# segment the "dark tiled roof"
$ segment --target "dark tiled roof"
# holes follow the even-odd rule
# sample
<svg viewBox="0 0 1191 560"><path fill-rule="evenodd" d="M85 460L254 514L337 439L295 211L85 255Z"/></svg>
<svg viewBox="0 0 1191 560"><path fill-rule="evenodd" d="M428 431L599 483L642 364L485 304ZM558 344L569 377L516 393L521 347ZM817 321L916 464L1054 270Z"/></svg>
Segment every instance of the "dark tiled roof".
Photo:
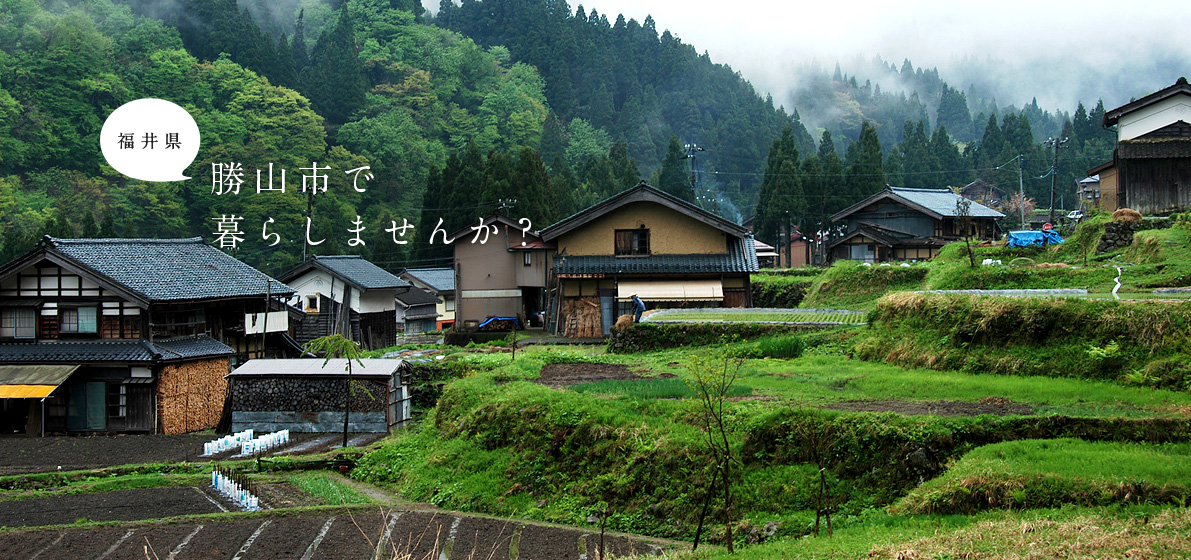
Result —
<svg viewBox="0 0 1191 560"><path fill-rule="evenodd" d="M603 255L583 256L567 256L557 257L554 267L556 274L656 274L751 273L760 271L753 238L749 236L732 245L728 254L681 254L653 255L646 257L620 257Z"/></svg>
<svg viewBox="0 0 1191 560"><path fill-rule="evenodd" d="M231 355L235 352L230 347L207 336L201 336L159 340L151 343L146 340L58 341L0 344L0 363L60 363L105 362L151 363L158 361L172 361Z"/></svg>
<svg viewBox="0 0 1191 560"><path fill-rule="evenodd" d="M437 304L438 298L432 294L418 287L412 287L409 291L397 293L394 297L407 307L416 305Z"/></svg>
<svg viewBox="0 0 1191 560"><path fill-rule="evenodd" d="M45 242L50 249L153 301L176 301L261 296L269 292L276 294L293 293L293 289L206 243L199 237L184 239L60 239L47 237Z"/></svg>
<svg viewBox="0 0 1191 560"><path fill-rule="evenodd" d="M943 216L952 217L957 216L957 201L964 198L947 189L918 189L890 187L890 191L897 196ZM970 217L981 217L1002 218L1003 214L974 201L970 201Z"/></svg>
<svg viewBox="0 0 1191 560"><path fill-rule="evenodd" d="M1164 138L1162 139L1149 139L1120 141L1117 148L1119 157L1123 159L1176 158L1185 158L1191 156L1191 140L1180 138Z"/></svg>
<svg viewBox="0 0 1191 560"><path fill-rule="evenodd" d="M317 267L337 276L365 290L374 290L398 288L410 285L387 271L357 255L340 255L338 256L317 256L280 276L287 281L292 280L311 268Z"/></svg>
<svg viewBox="0 0 1191 560"><path fill-rule="evenodd" d="M234 354L234 350L230 347L205 335L156 340L151 344L159 349L158 353L161 355L161 360L168 361L176 359L188 359L229 355Z"/></svg>
<svg viewBox="0 0 1191 560"><path fill-rule="evenodd" d="M429 286L438 293L451 292L455 291L455 277L453 268L447 267L441 268L417 268L407 269L402 273L410 276Z"/></svg>
<svg viewBox="0 0 1191 560"><path fill-rule="evenodd" d="M638 185L612 196L555 223L540 232L544 240L553 241L566 232L579 228L618 208L632 203L649 202L660 204L720 230L732 236L742 236L747 233L746 229L682 199L653 187L641 181Z"/></svg>

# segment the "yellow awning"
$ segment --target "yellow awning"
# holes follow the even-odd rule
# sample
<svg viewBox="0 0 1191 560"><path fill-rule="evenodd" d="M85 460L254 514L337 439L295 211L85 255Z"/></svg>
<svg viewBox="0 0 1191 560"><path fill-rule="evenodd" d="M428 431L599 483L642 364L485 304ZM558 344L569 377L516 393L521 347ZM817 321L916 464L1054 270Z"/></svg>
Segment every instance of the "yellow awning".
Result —
<svg viewBox="0 0 1191 560"><path fill-rule="evenodd" d="M641 300L666 301L706 301L723 299L723 288L720 280L673 280L669 281L620 281L617 286L619 298L625 299L636 293Z"/></svg>
<svg viewBox="0 0 1191 560"><path fill-rule="evenodd" d="M59 386L63 383L81 366L77 365L0 365L0 398L44 398L48 396Z"/></svg>
<svg viewBox="0 0 1191 560"><path fill-rule="evenodd" d="M57 385L0 385L0 398L43 398L49 395L52 391L58 387Z"/></svg>

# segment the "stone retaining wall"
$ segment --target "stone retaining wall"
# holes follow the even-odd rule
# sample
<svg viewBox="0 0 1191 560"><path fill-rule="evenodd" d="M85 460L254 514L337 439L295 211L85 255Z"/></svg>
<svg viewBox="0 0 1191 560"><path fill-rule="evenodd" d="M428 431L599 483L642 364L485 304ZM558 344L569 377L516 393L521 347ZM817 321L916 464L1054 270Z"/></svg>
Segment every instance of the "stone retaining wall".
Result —
<svg viewBox="0 0 1191 560"><path fill-rule="evenodd" d="M232 394L232 411L239 412L280 411L313 412L329 411L342 413L346 389L345 378L315 378L271 376L263 377L233 377L231 386ZM350 402L351 412L378 411L384 413L388 389L386 382L369 379L354 378L354 390Z"/></svg>
<svg viewBox="0 0 1191 560"><path fill-rule="evenodd" d="M1139 231L1169 228L1172 222L1166 218L1146 219L1139 222L1110 222L1105 225L1105 232L1101 237L1096 253L1103 253L1127 247L1132 245L1134 234Z"/></svg>

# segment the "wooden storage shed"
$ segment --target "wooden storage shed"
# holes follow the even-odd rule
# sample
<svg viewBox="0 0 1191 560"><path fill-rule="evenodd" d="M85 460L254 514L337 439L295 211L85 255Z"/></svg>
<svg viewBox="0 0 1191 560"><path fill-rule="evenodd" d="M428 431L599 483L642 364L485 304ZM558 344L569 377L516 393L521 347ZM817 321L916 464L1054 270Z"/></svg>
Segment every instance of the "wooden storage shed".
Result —
<svg viewBox="0 0 1191 560"><path fill-rule="evenodd" d="M347 359L302 359L253 359L227 375L231 397L231 415L233 432L252 428L258 432L270 432L285 429L295 432L337 432L343 429L345 399L350 400L349 432L387 432L411 419L408 380L408 365L401 359L365 359L352 362L352 391L348 390Z"/></svg>

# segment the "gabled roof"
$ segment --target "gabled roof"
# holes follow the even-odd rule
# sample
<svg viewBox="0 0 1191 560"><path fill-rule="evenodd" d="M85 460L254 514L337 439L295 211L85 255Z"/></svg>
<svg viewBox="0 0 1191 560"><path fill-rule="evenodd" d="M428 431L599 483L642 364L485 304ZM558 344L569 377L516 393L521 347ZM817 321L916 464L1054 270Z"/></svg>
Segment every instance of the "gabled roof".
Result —
<svg viewBox="0 0 1191 560"><path fill-rule="evenodd" d="M738 238L744 237L749 231L745 228L728 221L679 198L650 186L643 181L636 186L580 211L542 230L541 237L548 242L566 233L581 227L625 205L640 202L652 202L665 206Z"/></svg>
<svg viewBox="0 0 1191 560"><path fill-rule="evenodd" d="M438 303L438 298L432 294L422 289L412 285L411 288L407 291L397 293L395 296L396 301L406 307L410 307L420 305L434 305Z"/></svg>
<svg viewBox="0 0 1191 560"><path fill-rule="evenodd" d="M1121 116L1177 95L1183 94L1191 96L1191 86L1185 77L1180 77L1174 85L1121 106L1105 113L1103 123L1105 127L1116 125Z"/></svg>
<svg viewBox="0 0 1191 560"><path fill-rule="evenodd" d="M497 224L503 225L507 228L512 228L519 232L525 229L525 225L508 217L498 214L483 218L483 225L486 226ZM471 238L475 237L476 230L474 228L479 228L480 221L479 220L469 224L450 234L449 238L457 242L462 241L469 242ZM526 231L525 237L539 237L539 231L530 229Z"/></svg>
<svg viewBox="0 0 1191 560"><path fill-rule="evenodd" d="M199 335L156 340L152 342L145 340L106 340L46 341L34 343L10 343L0 344L0 363L37 363L41 364L95 362L116 363L145 363L166 362L233 355L234 349L205 335Z"/></svg>
<svg viewBox="0 0 1191 560"><path fill-rule="evenodd" d="M449 267L443 267L439 268L407 268L399 274L414 279L425 285L438 294L444 294L448 292L454 292L455 288L455 278L454 269Z"/></svg>
<svg viewBox="0 0 1191 560"><path fill-rule="evenodd" d="M45 236L36 249L0 269L0 280L44 259L89 278L105 288L142 303L204 300L259 296L269 293L281 295L291 294L295 291L285 284L266 275L203 241L201 237L182 239L62 239Z"/></svg>
<svg viewBox="0 0 1191 560"><path fill-rule="evenodd" d="M979 178L961 188L961 193L965 190L982 188L992 190L1002 195L1006 194L1004 190L989 182Z"/></svg>
<svg viewBox="0 0 1191 560"><path fill-rule="evenodd" d="M949 189L919 189L888 187L886 189L868 197L831 217L830 221L840 221L857 212L881 200L890 200L927 214L936 219L947 217L957 217L956 204L962 197L954 193ZM974 218L1003 218L1004 214L971 200L969 215Z"/></svg>
<svg viewBox="0 0 1191 560"><path fill-rule="evenodd" d="M701 274L754 273L760 271L753 237L746 237L729 241L730 251L725 254L670 254L641 257L620 257L608 255L580 255L556 257L554 268L556 274L565 275L656 274Z"/></svg>
<svg viewBox="0 0 1191 560"><path fill-rule="evenodd" d="M924 246L928 245L941 246L947 242L936 238L924 238L916 236L910 233L882 226L874 223L861 221L856 229L850 233L829 243L829 247L833 248L854 238L862 235L873 240L886 247L905 246Z"/></svg>
<svg viewBox="0 0 1191 560"><path fill-rule="evenodd" d="M228 374L228 377L261 376L326 377L338 377L348 375L347 366L348 360L341 358L300 358L296 359L258 359L250 360ZM394 359L366 358L352 361L351 376L356 377L376 377L387 378L392 376L402 369L408 367L402 359Z"/></svg>
<svg viewBox="0 0 1191 560"><path fill-rule="evenodd" d="M313 256L279 277L284 281L293 281L307 272L315 269L324 271L346 282L363 291L402 288L411 285L358 255L339 255L337 256Z"/></svg>

